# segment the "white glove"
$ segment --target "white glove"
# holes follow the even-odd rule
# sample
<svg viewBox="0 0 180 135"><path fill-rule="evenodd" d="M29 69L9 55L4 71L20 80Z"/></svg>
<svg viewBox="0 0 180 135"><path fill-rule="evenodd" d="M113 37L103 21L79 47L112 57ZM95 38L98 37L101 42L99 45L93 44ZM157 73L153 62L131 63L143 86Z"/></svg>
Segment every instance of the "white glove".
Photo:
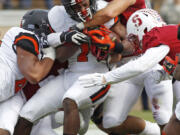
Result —
<svg viewBox="0 0 180 135"><path fill-rule="evenodd" d="M48 35L47 34L47 38L48 44L49 46L56 47L62 44L60 40L60 37L61 33L52 33Z"/></svg>
<svg viewBox="0 0 180 135"><path fill-rule="evenodd" d="M96 86L101 86L106 85L106 81L103 74L97 73L93 73L95 74L90 74L84 75L79 77L78 79L81 85L86 88Z"/></svg>
<svg viewBox="0 0 180 135"><path fill-rule="evenodd" d="M157 84L164 80L172 80L173 77L167 73L167 72L162 69L162 70L153 71L152 75L154 79Z"/></svg>
<svg viewBox="0 0 180 135"><path fill-rule="evenodd" d="M43 58L49 58L53 60L55 60L56 54L55 53L55 49L53 47L49 47L47 48L43 48L42 50L43 54Z"/></svg>
<svg viewBox="0 0 180 135"><path fill-rule="evenodd" d="M85 27L83 22L81 22L75 25L76 26L76 30L79 30L80 31L84 29Z"/></svg>

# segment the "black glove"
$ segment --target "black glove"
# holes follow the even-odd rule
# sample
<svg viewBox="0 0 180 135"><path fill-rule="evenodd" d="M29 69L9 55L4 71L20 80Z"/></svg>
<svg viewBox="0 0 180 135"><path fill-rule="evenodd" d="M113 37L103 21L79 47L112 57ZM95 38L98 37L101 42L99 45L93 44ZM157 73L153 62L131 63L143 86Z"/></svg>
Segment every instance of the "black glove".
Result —
<svg viewBox="0 0 180 135"><path fill-rule="evenodd" d="M90 40L88 36L83 33L80 32L76 30L71 30L64 32L60 35L60 39L62 43L64 42L71 43L75 43L77 45L81 45L83 43L89 43L89 39Z"/></svg>

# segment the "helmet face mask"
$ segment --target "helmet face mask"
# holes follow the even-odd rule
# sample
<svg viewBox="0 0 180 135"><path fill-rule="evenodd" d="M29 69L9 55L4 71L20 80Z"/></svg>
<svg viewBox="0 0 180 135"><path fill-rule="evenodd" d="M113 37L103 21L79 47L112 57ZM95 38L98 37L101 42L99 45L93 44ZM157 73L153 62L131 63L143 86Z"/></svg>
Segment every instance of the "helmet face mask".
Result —
<svg viewBox="0 0 180 135"><path fill-rule="evenodd" d="M135 43L137 47L137 44L139 44L139 48L143 47L142 46L142 42L143 36L153 28L156 27L161 27L167 24L162 20L162 19L160 15L154 10L150 9L143 9L139 10L132 14L129 19L127 23L127 34L129 39L131 40L132 40L132 34L135 38L136 37L136 43ZM135 40L133 41L134 43L135 41ZM138 39L138 43L137 41ZM130 38L131 36L131 39Z"/></svg>
<svg viewBox="0 0 180 135"><path fill-rule="evenodd" d="M69 14L71 18L79 22L85 22L91 19L93 14L94 13L96 8L95 7L95 1L93 0L62 0L62 4L63 4L65 8L67 13Z"/></svg>

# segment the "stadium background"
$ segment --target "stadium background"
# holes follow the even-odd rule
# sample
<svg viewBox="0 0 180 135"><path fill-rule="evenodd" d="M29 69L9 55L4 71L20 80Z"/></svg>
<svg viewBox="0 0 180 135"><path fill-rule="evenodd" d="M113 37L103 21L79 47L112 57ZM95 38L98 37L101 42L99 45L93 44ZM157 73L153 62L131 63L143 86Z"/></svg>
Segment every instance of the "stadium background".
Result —
<svg viewBox="0 0 180 135"><path fill-rule="evenodd" d="M0 0L0 38L1 40L4 34L10 27L15 26L19 26L21 18L23 15L28 9L39 8L47 9L44 0L32 0L32 4L31 7L25 9L21 7L20 9L19 4L19 0L12 0L11 3L10 7L4 7L4 4L2 4L8 0ZM173 22L172 23L179 23L180 21L180 17L177 15L180 15L180 10L176 11L172 11L175 12L177 12L177 14L173 13L169 15L170 17L171 15L171 19L169 18L168 17L165 12L167 11L167 13L170 9L166 8L167 5L170 8L170 6L168 5L170 2L172 3L173 0L150 0L152 1L148 1L150 5L162 15L167 23L171 23L172 20ZM140 98L133 108L130 114L141 117L145 119L150 121L154 121L152 117L152 115L150 111L144 111L143 108L141 101L141 99ZM90 129L87 134L87 135L90 134L103 135L105 134L96 129L96 127L91 123L90 125ZM174 6L180 6L180 0L175 0L174 1L178 2L173 5L171 4L171 7ZM59 4L60 4L60 0L54 0L54 5ZM62 131L62 128L59 128L54 131L57 131L59 133L63 132ZM165 17L164 15L165 13Z"/></svg>

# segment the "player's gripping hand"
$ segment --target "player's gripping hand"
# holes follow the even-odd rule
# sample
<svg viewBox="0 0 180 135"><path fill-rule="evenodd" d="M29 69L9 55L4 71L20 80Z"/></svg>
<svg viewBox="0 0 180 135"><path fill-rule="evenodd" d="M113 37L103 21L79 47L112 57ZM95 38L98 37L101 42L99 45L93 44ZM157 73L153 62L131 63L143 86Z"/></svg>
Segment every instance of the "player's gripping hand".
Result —
<svg viewBox="0 0 180 135"><path fill-rule="evenodd" d="M97 86L101 86L106 85L106 81L104 75L99 73L93 73L95 74L90 74L84 75L79 77L78 79L81 85L86 88L89 87Z"/></svg>
<svg viewBox="0 0 180 135"><path fill-rule="evenodd" d="M63 32L60 37L61 41L61 42L74 43L77 45L81 45L83 43L88 43L89 41L89 37L83 33L80 32L76 30L71 30L69 31Z"/></svg>
<svg viewBox="0 0 180 135"><path fill-rule="evenodd" d="M168 56L166 56L164 61L163 64L163 68L169 75L173 75L173 73L178 63L178 56L175 57L175 60L172 59Z"/></svg>
<svg viewBox="0 0 180 135"><path fill-rule="evenodd" d="M47 39L50 46L55 47L56 47L65 43L74 43L76 45L81 45L83 43L88 43L90 39L89 38L88 36L83 33L76 30L70 30L60 33L52 33L47 36Z"/></svg>

